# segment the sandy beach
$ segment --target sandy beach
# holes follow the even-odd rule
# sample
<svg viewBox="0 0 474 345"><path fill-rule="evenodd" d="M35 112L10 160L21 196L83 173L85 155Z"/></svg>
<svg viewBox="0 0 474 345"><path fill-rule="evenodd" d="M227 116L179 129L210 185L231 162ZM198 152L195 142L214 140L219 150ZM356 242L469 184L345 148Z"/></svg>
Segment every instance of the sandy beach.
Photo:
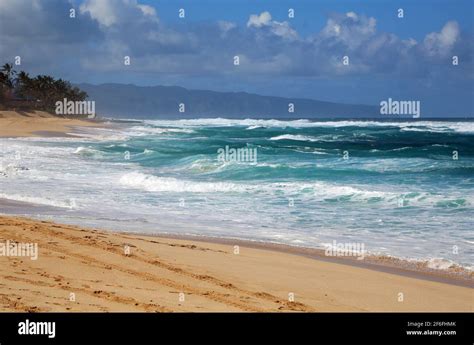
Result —
<svg viewBox="0 0 474 345"><path fill-rule="evenodd" d="M209 311L274 312L299 311L473 311L473 292L472 288L377 271L344 264L326 262L288 253L248 247L241 244L237 255L234 246L215 243L106 232L21 218L1 216L0 221L0 237L4 243L8 240L20 243L37 243L39 256L35 261L28 257L0 257L0 311L137 311L160 312ZM399 293L403 293L403 301L399 301Z"/></svg>
<svg viewBox="0 0 474 345"><path fill-rule="evenodd" d="M472 274L467 280L425 272L417 272L416 267L406 271L398 265L378 259L377 265L363 264L356 260L328 260L303 250L295 251L290 248L232 240L220 241L151 236L83 228L46 221L4 215L0 217L0 242L5 250L0 257L0 311L29 311L33 312L66 311L201 312L212 311L265 312L390 311L473 311ZM0 115L0 137L35 136L46 134L64 135L76 127L98 126L95 122L56 118L44 113L24 114L2 111ZM33 260L29 257L19 257L5 251L6 243L30 243L38 246L37 259ZM0 204L0 213L10 213L21 208L23 204L2 200ZM156 229L170 233L174 229Z"/></svg>
<svg viewBox="0 0 474 345"><path fill-rule="evenodd" d="M13 111L0 111L0 137L21 137L56 136L67 136L67 133L72 131L74 127L95 127L99 125L97 121L91 120L70 119L57 117L42 111L23 112Z"/></svg>

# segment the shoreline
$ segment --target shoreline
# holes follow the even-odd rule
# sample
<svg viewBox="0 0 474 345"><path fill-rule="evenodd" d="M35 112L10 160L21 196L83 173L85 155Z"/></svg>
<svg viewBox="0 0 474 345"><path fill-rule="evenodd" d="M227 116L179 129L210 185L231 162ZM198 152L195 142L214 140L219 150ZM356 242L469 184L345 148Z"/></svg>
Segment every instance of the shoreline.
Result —
<svg viewBox="0 0 474 345"><path fill-rule="evenodd" d="M37 261L24 257L0 257L2 268L0 272L0 310L7 311L21 310L26 311L207 311L304 311L473 311L471 287L416 277L339 262L333 262L290 252L284 252L274 247L256 248L247 242L234 241L224 244L204 241L106 231L20 217L0 216L0 238L3 243L8 240L20 243L36 243L39 249L39 257ZM10 298L22 290L17 304ZM68 301L70 291L76 293L75 302ZM185 301L177 300L181 293L186 295ZM239 245L239 254L234 253L234 245ZM406 300L396 300L401 292ZM288 294L294 294L294 301L289 301ZM123 250L129 247L129 255Z"/></svg>
<svg viewBox="0 0 474 345"><path fill-rule="evenodd" d="M327 256L323 248L308 247L254 239L225 236L215 236L184 234L169 232L146 232L123 230L114 230L108 227L93 226L92 229L112 234L122 234L132 236L141 236L161 238L169 240L173 239L234 246L235 245L251 248L291 254L326 262L340 264L419 279L466 287L474 288L474 271L454 263L452 267L445 269L428 267L428 260L404 258L395 256L381 255L366 253L363 260L359 260L357 256ZM53 206L36 204L31 202L0 198L0 207L4 212L0 212L0 216L22 217L34 221L43 221L47 219L40 216L36 217L28 213L24 213L24 209L33 212L47 212L53 215L46 218L54 222L54 214L60 214L63 210ZM83 227L75 223L65 223L64 225Z"/></svg>
<svg viewBox="0 0 474 345"><path fill-rule="evenodd" d="M234 245L261 250L265 250L295 255L321 261L340 264L419 279L466 287L474 288L474 272L457 264L452 267L445 269L428 267L428 260L402 258L393 256L370 254L365 254L364 259L360 260L355 256L327 256L324 249L320 248L299 246L289 244L274 242L233 237L182 234L170 232L156 232L152 233L121 230L114 230L107 227L93 226L92 229L111 234L122 234L132 236L141 236L161 238L169 240L175 239L180 240L234 246ZM36 212L62 212L57 207L37 204L29 202L0 198L0 207L7 212L0 212L0 216L22 217L34 221L45 221L45 218L37 217L17 211L27 209ZM82 227L83 226L73 223L67 223L63 225ZM54 216L49 218L55 223Z"/></svg>
<svg viewBox="0 0 474 345"><path fill-rule="evenodd" d="M382 272L394 274L412 278L426 280L459 286L474 288L474 272L458 265L454 268L440 269L426 267L426 260L400 258L395 256L387 256L367 254L363 260L358 260L353 256L326 256L324 249L291 245L287 244L247 239L191 235L187 235L168 233L163 234L157 233L150 234L130 232L125 231L120 233L131 235L147 236L168 239L188 240L206 243L212 243L228 245L239 245L245 247L296 255L326 262L340 264ZM114 231L105 229L100 229L100 231L115 233Z"/></svg>

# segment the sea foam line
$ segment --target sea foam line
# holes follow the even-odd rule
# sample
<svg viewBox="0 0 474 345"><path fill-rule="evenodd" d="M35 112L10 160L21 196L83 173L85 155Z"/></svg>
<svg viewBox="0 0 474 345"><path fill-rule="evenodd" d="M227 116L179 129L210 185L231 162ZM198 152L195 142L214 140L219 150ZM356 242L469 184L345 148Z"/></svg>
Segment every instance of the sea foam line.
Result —
<svg viewBox="0 0 474 345"><path fill-rule="evenodd" d="M200 119L162 120L144 120L144 124L150 124L155 126L174 127L190 127L194 126L201 127L219 127L244 126L248 129L252 129L268 127L280 127L278 128L290 127L297 128L310 127L397 127L405 130L445 132L452 131L462 133L474 133L474 122L466 121L453 122L445 121L393 121L389 122L372 120L368 121L352 120L328 121L311 121L306 119L285 121L273 119L242 119L210 118L204 118Z"/></svg>

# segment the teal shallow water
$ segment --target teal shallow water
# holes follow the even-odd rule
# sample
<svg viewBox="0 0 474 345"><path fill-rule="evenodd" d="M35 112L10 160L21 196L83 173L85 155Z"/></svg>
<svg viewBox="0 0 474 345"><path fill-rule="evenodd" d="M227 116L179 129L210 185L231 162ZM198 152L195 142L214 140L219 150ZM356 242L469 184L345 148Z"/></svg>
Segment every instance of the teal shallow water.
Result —
<svg viewBox="0 0 474 345"><path fill-rule="evenodd" d="M59 216L62 221L89 225L148 232L173 232L213 236L234 237L316 247L335 241L346 243L363 243L369 252L426 260L442 258L444 263L454 262L469 266L473 262L474 142L474 121L377 122L373 121L305 121L203 119L174 121L143 121L121 124L119 129L93 132L90 138L66 139L1 139L3 177L0 176L1 197L59 206L65 211ZM257 159L252 161L219 161L218 151L227 148L255 150Z"/></svg>

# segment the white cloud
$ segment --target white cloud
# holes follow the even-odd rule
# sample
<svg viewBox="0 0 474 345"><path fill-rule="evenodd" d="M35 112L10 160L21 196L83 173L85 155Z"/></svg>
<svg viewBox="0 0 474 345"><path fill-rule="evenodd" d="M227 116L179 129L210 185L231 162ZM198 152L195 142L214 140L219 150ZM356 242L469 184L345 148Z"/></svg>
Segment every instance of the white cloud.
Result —
<svg viewBox="0 0 474 345"><path fill-rule="evenodd" d="M259 15L254 14L250 15L249 19L247 23L247 27L262 28L268 28L274 35L282 37L288 39L296 39L298 36L297 32L291 28L288 22L283 22L273 21L271 15L267 10Z"/></svg>
<svg viewBox="0 0 474 345"><path fill-rule="evenodd" d="M290 26L288 22L279 22L273 21L271 26L271 30L275 35L286 38L287 39L296 39L298 36L297 32L293 29Z"/></svg>
<svg viewBox="0 0 474 345"><path fill-rule="evenodd" d="M270 23L272 19L271 15L268 11L264 11L266 12L263 12L259 15L251 14L247 23L247 27L251 27L253 26L258 28L266 25L271 24Z"/></svg>
<svg viewBox="0 0 474 345"><path fill-rule="evenodd" d="M146 5L142 5L138 4L137 7L141 10L144 15L152 16L156 16L156 11L153 7Z"/></svg>
<svg viewBox="0 0 474 345"><path fill-rule="evenodd" d="M115 24L118 20L118 14L114 5L113 0L86 0L80 7L80 11L82 14L87 13L94 19L102 25L107 26L107 27Z"/></svg>
<svg viewBox="0 0 474 345"><path fill-rule="evenodd" d="M158 22L158 18L155 9L151 6L139 4L136 0L85 0L80 7L81 14L87 13L100 24L105 27L109 27L133 19L139 20L140 19L150 20L154 22Z"/></svg>
<svg viewBox="0 0 474 345"><path fill-rule="evenodd" d="M217 24L221 32L220 35L221 38L225 38L230 31L237 28L237 24L232 22L224 21L218 21Z"/></svg>
<svg viewBox="0 0 474 345"><path fill-rule="evenodd" d="M319 36L323 39L333 40L336 42L342 43L350 49L354 49L360 46L364 42L372 37L376 32L376 20L372 17L360 16L353 12L349 12L344 15L334 15L330 18L328 20L325 26Z"/></svg>
<svg viewBox="0 0 474 345"><path fill-rule="evenodd" d="M237 24L233 23L234 22L222 21L218 21L218 24L220 28L223 32L226 32L233 29L237 27Z"/></svg>
<svg viewBox="0 0 474 345"><path fill-rule="evenodd" d="M451 50L453 46L457 41L459 39L460 31L458 23L455 21L448 21L443 27L439 33L433 32L427 35L424 40L423 45L424 50L427 55L434 56L446 56Z"/></svg>
<svg viewBox="0 0 474 345"><path fill-rule="evenodd" d="M347 14L346 12L346 16L355 20L358 20L358 15L356 13L352 12L348 12Z"/></svg>

